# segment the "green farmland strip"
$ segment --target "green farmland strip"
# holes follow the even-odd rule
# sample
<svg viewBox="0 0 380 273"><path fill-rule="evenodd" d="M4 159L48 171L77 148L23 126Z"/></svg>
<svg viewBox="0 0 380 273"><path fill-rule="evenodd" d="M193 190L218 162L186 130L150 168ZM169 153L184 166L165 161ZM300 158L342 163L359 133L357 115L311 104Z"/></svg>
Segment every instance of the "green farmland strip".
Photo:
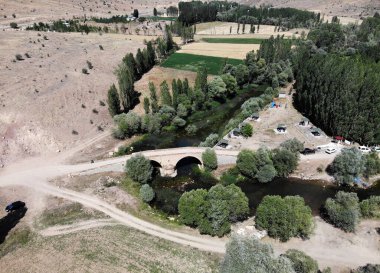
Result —
<svg viewBox="0 0 380 273"><path fill-rule="evenodd" d="M199 67L205 66L208 70L208 74L216 75L220 74L222 69L226 63L234 65L238 65L243 63L243 61L238 59L230 59L218 57L199 55L183 53L175 53L170 56L167 60L162 63L162 67L179 69L180 70L197 71Z"/></svg>

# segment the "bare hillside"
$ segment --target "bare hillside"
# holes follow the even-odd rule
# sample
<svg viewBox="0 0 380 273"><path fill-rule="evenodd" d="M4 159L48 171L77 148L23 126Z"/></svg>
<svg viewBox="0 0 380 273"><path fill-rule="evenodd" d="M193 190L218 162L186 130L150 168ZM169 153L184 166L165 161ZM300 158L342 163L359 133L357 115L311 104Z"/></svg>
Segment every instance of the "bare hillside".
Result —
<svg viewBox="0 0 380 273"><path fill-rule="evenodd" d="M0 165L5 164L18 158L54 152L72 147L75 143L98 134L112 123L106 105L106 94L111 83L116 82L116 78L113 71L126 53L131 52L135 53L137 49L144 46L142 40L131 40L129 36L114 34L101 35L97 34L82 35L78 33L40 33L32 31L0 31L0 51L4 53L0 55L0 156ZM20 60L16 60L16 54L20 54ZM100 49L100 44L104 50Z"/></svg>
<svg viewBox="0 0 380 273"><path fill-rule="evenodd" d="M138 9L141 15L152 15L153 7L155 7L162 11L171 4L175 5L178 1L168 0L157 0L153 1L147 0L89 0L87 1L73 0L14 0L12 1L2 1L0 11L0 25L9 25L10 22L16 22L20 24L34 22L62 19L71 19L74 17L84 17L85 15L88 17L98 16L109 17L113 15L120 15L131 14L134 9Z"/></svg>

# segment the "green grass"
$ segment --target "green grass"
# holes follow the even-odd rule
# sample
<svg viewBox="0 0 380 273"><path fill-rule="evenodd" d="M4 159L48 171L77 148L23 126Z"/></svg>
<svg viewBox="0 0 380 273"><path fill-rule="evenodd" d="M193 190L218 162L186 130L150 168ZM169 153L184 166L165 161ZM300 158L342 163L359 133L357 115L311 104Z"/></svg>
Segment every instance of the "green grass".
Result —
<svg viewBox="0 0 380 273"><path fill-rule="evenodd" d="M15 229L10 232L6 239L0 246L0 258L13 251L28 244L30 242L34 235L31 230L27 227L23 227L19 228L16 227Z"/></svg>
<svg viewBox="0 0 380 273"><path fill-rule="evenodd" d="M181 70L185 70L192 71L196 72L199 67L205 66L207 69L209 74L216 75L220 74L223 67L227 63L234 65L242 64L244 61L237 59L230 59L218 57L199 55L183 53L173 53L167 60L162 63L161 67L173 68Z"/></svg>
<svg viewBox="0 0 380 273"><path fill-rule="evenodd" d="M238 44L261 44L261 42L265 39L253 38L203 38L202 41L209 43L221 43Z"/></svg>
<svg viewBox="0 0 380 273"><path fill-rule="evenodd" d="M69 205L45 211L40 218L38 222L39 226L46 227L58 225L62 225L71 224L78 220L87 220L97 218L102 218L107 217L103 213L96 211L91 213L85 210L81 204L77 203L74 203Z"/></svg>
<svg viewBox="0 0 380 273"><path fill-rule="evenodd" d="M153 16L149 17L145 17L148 19L155 21L176 21L178 17L166 17L156 16Z"/></svg>

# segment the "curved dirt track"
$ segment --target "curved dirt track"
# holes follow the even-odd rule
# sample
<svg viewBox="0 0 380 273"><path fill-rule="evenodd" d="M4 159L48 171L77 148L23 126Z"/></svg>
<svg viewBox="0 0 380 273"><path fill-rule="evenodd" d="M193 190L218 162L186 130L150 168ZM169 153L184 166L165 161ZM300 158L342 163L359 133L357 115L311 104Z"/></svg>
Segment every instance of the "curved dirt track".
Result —
<svg viewBox="0 0 380 273"><path fill-rule="evenodd" d="M111 219L96 219L94 220L88 220L66 225L53 226L39 231L39 234L46 237L53 236L68 234L76 232L93 228L97 228L101 227L114 225L118 224L117 222Z"/></svg>
<svg viewBox="0 0 380 273"><path fill-rule="evenodd" d="M61 165L57 164L41 166L42 162L39 162L39 166L29 169L25 169L29 162L23 163L16 168L6 169L0 173L0 187L11 186L22 186L29 187L39 192L69 200L97 210L102 212L118 222L125 225L135 228L148 234L178 243L184 245L188 245L205 251L209 251L221 253L225 252L225 242L206 236L194 236L166 229L150 223L133 216L93 196L54 186L49 184L48 181L53 178L59 176L77 174L84 171L97 169L101 172L102 168L116 165L119 169L121 164L125 162L127 157L116 158L97 162L93 164L88 163L75 165Z"/></svg>

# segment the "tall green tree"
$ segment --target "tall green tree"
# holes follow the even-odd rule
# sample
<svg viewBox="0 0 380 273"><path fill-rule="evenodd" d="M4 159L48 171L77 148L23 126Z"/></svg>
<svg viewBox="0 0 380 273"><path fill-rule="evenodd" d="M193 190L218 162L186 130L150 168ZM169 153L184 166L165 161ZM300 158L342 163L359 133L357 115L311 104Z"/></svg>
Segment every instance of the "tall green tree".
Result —
<svg viewBox="0 0 380 273"><path fill-rule="evenodd" d="M127 66L129 68L132 75L132 77L135 81L141 78L141 74L139 73L138 66L134 57L132 53L128 53L123 59L123 61Z"/></svg>
<svg viewBox="0 0 380 273"><path fill-rule="evenodd" d="M147 68L145 66L144 56L140 48L139 48L136 55L136 62L138 70L140 75L143 75L147 70Z"/></svg>
<svg viewBox="0 0 380 273"><path fill-rule="evenodd" d="M147 44L147 51L148 59L150 67L153 67L155 65L156 59L156 55L155 50L151 41L150 40Z"/></svg>
<svg viewBox="0 0 380 273"><path fill-rule="evenodd" d="M172 106L173 104L172 97L169 90L169 87L166 81L163 81L160 86L161 96L161 100L163 105Z"/></svg>
<svg viewBox="0 0 380 273"><path fill-rule="evenodd" d="M195 82L195 89L197 90L201 90L205 95L207 92L207 70L205 66L201 66L203 67L198 68Z"/></svg>
<svg viewBox="0 0 380 273"><path fill-rule="evenodd" d="M108 91L108 98L107 96L108 108L109 112L112 117L121 113L119 96L116 88L114 84L113 84Z"/></svg>
<svg viewBox="0 0 380 273"><path fill-rule="evenodd" d="M177 109L178 101L178 96L179 94L177 86L177 82L174 78L172 81L172 107L173 105L174 109Z"/></svg>
<svg viewBox="0 0 380 273"><path fill-rule="evenodd" d="M144 97L144 108L145 114L149 114L150 112L150 103L149 98L145 97Z"/></svg>
<svg viewBox="0 0 380 273"><path fill-rule="evenodd" d="M121 63L116 70L116 75L118 79L119 90L120 94L121 102L123 106L124 111L127 112L129 111L134 102L136 95L134 88L134 81L129 67L127 67L125 63Z"/></svg>
<svg viewBox="0 0 380 273"><path fill-rule="evenodd" d="M152 113L154 113L158 112L159 108L158 99L155 84L154 86L153 82L149 82L150 98Z"/></svg>

